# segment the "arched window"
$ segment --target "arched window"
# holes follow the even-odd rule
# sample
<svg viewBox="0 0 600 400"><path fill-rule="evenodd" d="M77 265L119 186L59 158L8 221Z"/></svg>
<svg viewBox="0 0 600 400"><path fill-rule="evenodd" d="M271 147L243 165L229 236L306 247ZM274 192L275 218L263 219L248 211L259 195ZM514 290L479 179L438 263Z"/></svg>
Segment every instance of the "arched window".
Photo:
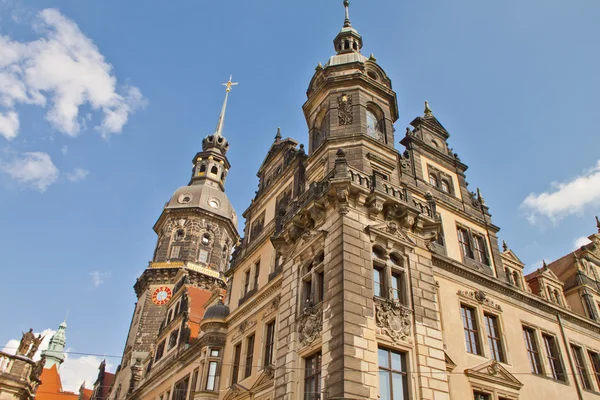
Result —
<svg viewBox="0 0 600 400"><path fill-rule="evenodd" d="M201 173L205 173L206 171L206 164L202 164L201 163L199 172Z"/></svg>
<svg viewBox="0 0 600 400"><path fill-rule="evenodd" d="M376 258L384 260L385 258L385 253L381 248L377 247L373 247L373 251L372 253L374 258Z"/></svg>
<svg viewBox="0 0 600 400"><path fill-rule="evenodd" d="M211 168L211 173L216 175L218 173L218 169L216 165L215 167L214 164Z"/></svg>
<svg viewBox="0 0 600 400"><path fill-rule="evenodd" d="M206 233L202 236L201 241L201 243L204 245L208 245L210 242L210 235L207 233Z"/></svg>
<svg viewBox="0 0 600 400"><path fill-rule="evenodd" d="M446 193L450 193L450 187L449 183L446 179L442 179L441 183L441 187L442 191Z"/></svg>
<svg viewBox="0 0 600 400"><path fill-rule="evenodd" d="M175 234L174 238L176 241L183 240L185 236L185 231L183 229L179 229Z"/></svg>
<svg viewBox="0 0 600 400"><path fill-rule="evenodd" d="M437 187L438 185L438 181L436 175L432 173L430 173L429 176L429 182L431 186Z"/></svg>
<svg viewBox="0 0 600 400"><path fill-rule="evenodd" d="M375 139L380 141L384 141L384 133L382 128L382 124L379 122L377 117L373 111L368 109L366 115L367 130L367 134Z"/></svg>
<svg viewBox="0 0 600 400"><path fill-rule="evenodd" d="M560 292L559 291L555 289L554 292L556 300L559 305L562 305L562 300L560 294Z"/></svg>
<svg viewBox="0 0 600 400"><path fill-rule="evenodd" d="M513 277L514 283L517 287L521 288L520 277L518 272L516 271L513 272Z"/></svg>

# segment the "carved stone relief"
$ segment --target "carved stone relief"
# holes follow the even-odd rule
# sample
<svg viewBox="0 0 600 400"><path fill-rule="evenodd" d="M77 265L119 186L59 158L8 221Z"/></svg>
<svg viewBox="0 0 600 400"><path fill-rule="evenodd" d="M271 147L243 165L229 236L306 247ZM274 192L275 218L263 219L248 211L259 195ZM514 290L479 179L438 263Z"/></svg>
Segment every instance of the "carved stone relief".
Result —
<svg viewBox="0 0 600 400"><path fill-rule="evenodd" d="M410 309L395 301L390 300L376 301L376 324L382 333L387 335L395 342L411 342L410 336L411 334L411 315L412 311Z"/></svg>
<svg viewBox="0 0 600 400"><path fill-rule="evenodd" d="M460 290L456 293L460 296L475 300L481 304L494 308L502 312L502 307L486 296L485 292L480 290L476 291Z"/></svg>
<svg viewBox="0 0 600 400"><path fill-rule="evenodd" d="M338 115L339 125L351 125L353 122L352 97L352 95L341 94L338 98Z"/></svg>
<svg viewBox="0 0 600 400"><path fill-rule="evenodd" d="M320 308L312 307L307 307L303 312L298 321L298 331L300 343L304 346L308 345L315 341L321 334L323 326L323 313Z"/></svg>

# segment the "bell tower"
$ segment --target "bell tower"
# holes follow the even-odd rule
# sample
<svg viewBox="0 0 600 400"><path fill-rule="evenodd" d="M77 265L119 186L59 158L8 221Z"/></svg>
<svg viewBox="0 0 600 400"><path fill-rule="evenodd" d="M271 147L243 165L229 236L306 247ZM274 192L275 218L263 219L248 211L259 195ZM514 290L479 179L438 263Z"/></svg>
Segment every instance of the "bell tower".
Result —
<svg viewBox="0 0 600 400"><path fill-rule="evenodd" d="M349 15L349 0L344 1L345 17L342 29L333 40L335 55L331 56L324 66L320 62L307 90L307 100L303 108L309 131L309 155L321 159L324 155L329 161L329 169L333 168L336 151L341 148L347 153L350 166L371 172L376 171L389 178L396 160L394 145L394 129L393 124L398 118L397 100L390 80L373 55L367 57L362 54L363 40L361 36L351 23Z"/></svg>
<svg viewBox="0 0 600 400"><path fill-rule="evenodd" d="M118 369L113 387L131 388L115 392L118 398L125 398L136 385L139 373L136 368L140 361L152 356L156 339L167 311L171 306L169 301L181 287L176 285L183 273L187 276L190 285L209 292L225 289L224 273L229 261L232 248L238 243L237 216L225 192L225 181L230 165L226 155L229 145L223 134L223 125L229 94L235 83L228 79L225 97L215 132L205 137L202 142L202 151L197 153L192 160L192 175L188 185L178 188L166 204L154 227L158 239L152 260L133 286L138 297L121 363Z"/></svg>

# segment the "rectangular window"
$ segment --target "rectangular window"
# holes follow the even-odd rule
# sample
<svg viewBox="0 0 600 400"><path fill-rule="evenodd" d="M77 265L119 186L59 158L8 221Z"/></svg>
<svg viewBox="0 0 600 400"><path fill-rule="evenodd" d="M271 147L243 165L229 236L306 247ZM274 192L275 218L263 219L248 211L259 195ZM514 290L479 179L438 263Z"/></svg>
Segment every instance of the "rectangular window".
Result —
<svg viewBox="0 0 600 400"><path fill-rule="evenodd" d="M595 377L599 388L600 388L600 356L598 353L592 352L590 350L589 355L590 359Z"/></svg>
<svg viewBox="0 0 600 400"><path fill-rule="evenodd" d="M304 393L304 400L319 400L321 397L321 351L310 356L305 359Z"/></svg>
<svg viewBox="0 0 600 400"><path fill-rule="evenodd" d="M241 344L237 344L234 348L234 360L232 368L232 380L231 378L232 385L238 382L239 370L241 358Z"/></svg>
<svg viewBox="0 0 600 400"><path fill-rule="evenodd" d="M169 350L176 346L179 334L179 329L172 331L169 337L168 347L168 351Z"/></svg>
<svg viewBox="0 0 600 400"><path fill-rule="evenodd" d="M457 230L459 243L463 256L473 259L474 257L473 251L472 249L468 230L463 228L458 227Z"/></svg>
<svg viewBox="0 0 600 400"><path fill-rule="evenodd" d="M211 361L208 366L208 370L206 384L206 390L209 391L214 391L215 389L215 385L217 373L218 363L215 361Z"/></svg>
<svg viewBox="0 0 600 400"><path fill-rule="evenodd" d="M532 329L527 327L523 327L523 331L526 348L531 369L531 373L539 375L543 373L541 364L537 342L535 335L535 331Z"/></svg>
<svg viewBox="0 0 600 400"><path fill-rule="evenodd" d="M574 356L576 367L576 374L578 375L584 389L588 390L592 389L591 383L589 379L587 369L585 365L582 348L575 345L571 345L572 351Z"/></svg>
<svg viewBox="0 0 600 400"><path fill-rule="evenodd" d="M249 292L250 278L250 270L248 269L245 273L244 290L244 295L245 295Z"/></svg>
<svg viewBox="0 0 600 400"><path fill-rule="evenodd" d="M479 235L473 235L476 259L483 264L488 265L490 264L487 252L487 247L486 242L484 237Z"/></svg>
<svg viewBox="0 0 600 400"><path fill-rule="evenodd" d="M493 359L499 362L505 362L504 352L502 347L501 334L499 326L498 317L490 314L484 314L485 321L488 340L488 344L490 349L490 353Z"/></svg>
<svg viewBox="0 0 600 400"><path fill-rule="evenodd" d="M165 341L163 340L157 347L155 357L155 361L157 361L161 359L164 353L165 345Z"/></svg>
<svg viewBox="0 0 600 400"><path fill-rule="evenodd" d="M308 275L310 276L304 280L303 283L303 291L304 305L308 305L312 303L312 275Z"/></svg>
<svg viewBox="0 0 600 400"><path fill-rule="evenodd" d="M199 368L197 368L193 371L192 380L192 381L190 389L190 396L189 400L193 400L194 395L197 387L199 375Z"/></svg>
<svg viewBox="0 0 600 400"><path fill-rule="evenodd" d="M481 355L481 350L479 340L478 330L475 309L461 304L461 312L463 323L466 346L468 352L477 355Z"/></svg>
<svg viewBox="0 0 600 400"><path fill-rule="evenodd" d="M392 298L401 302L403 301L403 294L402 296L403 288L403 274L398 272L393 272L392 275L391 286L392 294Z"/></svg>
<svg viewBox="0 0 600 400"><path fill-rule="evenodd" d="M380 400L408 400L408 389L406 353L379 348L378 351L379 375L379 382Z"/></svg>
<svg viewBox="0 0 600 400"><path fill-rule="evenodd" d="M260 272L260 261L258 261L255 263L254 280L254 284L253 289L256 290L258 289L258 284Z"/></svg>
<svg viewBox="0 0 600 400"><path fill-rule="evenodd" d="M178 259L180 256L180 252L181 246L172 246L171 251L170 258L173 259Z"/></svg>
<svg viewBox="0 0 600 400"><path fill-rule="evenodd" d="M274 342L275 338L275 320L266 325L266 341L265 346L264 367L273 364Z"/></svg>
<svg viewBox="0 0 600 400"><path fill-rule="evenodd" d="M317 300L316 298L317 303L323 301L324 297L324 272L321 272L317 273L317 294L316 292Z"/></svg>
<svg viewBox="0 0 600 400"><path fill-rule="evenodd" d="M566 381L566 377L563 368L562 362L561 362L555 337L547 334L542 334L546 353L551 369L553 379L561 381Z"/></svg>
<svg viewBox="0 0 600 400"><path fill-rule="evenodd" d="M174 391L173 400L186 400L189 383L189 375L179 381L175 384L173 389Z"/></svg>
<svg viewBox="0 0 600 400"><path fill-rule="evenodd" d="M255 337L256 336L252 335L247 338L246 360L245 369L245 375L244 373L245 378L249 377L251 375L252 371L253 356L254 348Z"/></svg>
<svg viewBox="0 0 600 400"><path fill-rule="evenodd" d="M378 267L374 267L373 272L374 296L383 297L385 292L384 289L384 283L383 278L384 274L383 269Z"/></svg>
<svg viewBox="0 0 600 400"><path fill-rule="evenodd" d="M199 255L199 262L203 263L207 263L208 259L208 251L206 250L200 250Z"/></svg>

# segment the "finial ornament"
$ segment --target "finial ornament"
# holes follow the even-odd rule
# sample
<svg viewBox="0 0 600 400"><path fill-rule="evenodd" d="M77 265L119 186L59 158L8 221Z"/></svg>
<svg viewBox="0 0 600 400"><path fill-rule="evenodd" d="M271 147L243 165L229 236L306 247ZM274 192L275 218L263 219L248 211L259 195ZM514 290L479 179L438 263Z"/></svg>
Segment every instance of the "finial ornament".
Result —
<svg viewBox="0 0 600 400"><path fill-rule="evenodd" d="M504 251L506 252L508 249L508 247L505 241L503 240L502 244L503 248L503 252Z"/></svg>
<svg viewBox="0 0 600 400"><path fill-rule="evenodd" d="M427 100L425 102L425 107L424 112L425 116L433 116L433 113L431 109Z"/></svg>
<svg viewBox="0 0 600 400"><path fill-rule="evenodd" d="M600 218L599 220L598 216L595 217L598 231L599 234L600 232Z"/></svg>
<svg viewBox="0 0 600 400"><path fill-rule="evenodd" d="M217 125L215 133L215 136L222 136L222 133L224 120L229 92L231 91L232 87L238 85L238 83L236 82L232 82L232 76L230 75L229 81L225 83L221 84L225 86L226 86L226 93L221 112Z"/></svg>
<svg viewBox="0 0 600 400"><path fill-rule="evenodd" d="M275 137L275 141L278 141L282 139L281 130L281 129L279 126L277 129L277 133Z"/></svg>
<svg viewBox="0 0 600 400"><path fill-rule="evenodd" d="M547 264L546 264L545 260L542 260L542 268L545 269L547 268Z"/></svg>
<svg viewBox="0 0 600 400"><path fill-rule="evenodd" d="M344 3L345 11L345 16L344 27L351 27L351 24L349 16L349 0L344 0L343 5Z"/></svg>

